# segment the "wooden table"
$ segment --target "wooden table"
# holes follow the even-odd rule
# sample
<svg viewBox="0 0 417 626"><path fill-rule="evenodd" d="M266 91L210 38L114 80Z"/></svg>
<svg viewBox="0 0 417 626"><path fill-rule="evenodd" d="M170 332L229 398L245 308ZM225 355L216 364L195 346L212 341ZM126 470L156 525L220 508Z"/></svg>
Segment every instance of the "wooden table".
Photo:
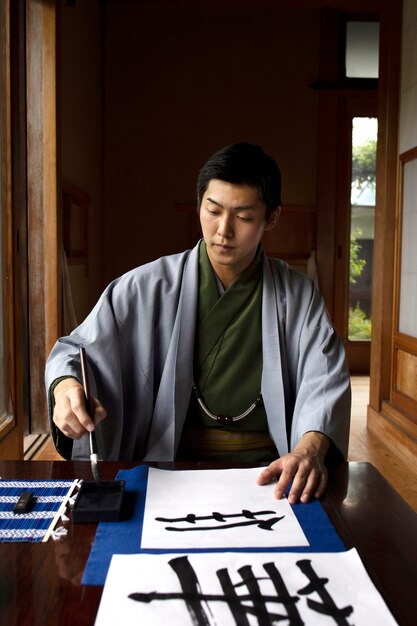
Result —
<svg viewBox="0 0 417 626"><path fill-rule="evenodd" d="M390 486L373 466L367 463L346 463L338 467L330 482L322 504L347 548L356 547L371 577L400 626L417 626L417 516ZM5 626L90 626L94 623L103 587L81 586L80 580L95 534L96 524L68 524L68 535L62 540L43 543L0 543L0 623ZM83 478L91 480L90 465L85 462L27 462L0 461L0 477L11 479L54 479ZM102 479L113 480L118 470L133 467L128 463L100 463ZM197 464L192 467L208 467L208 464Z"/></svg>

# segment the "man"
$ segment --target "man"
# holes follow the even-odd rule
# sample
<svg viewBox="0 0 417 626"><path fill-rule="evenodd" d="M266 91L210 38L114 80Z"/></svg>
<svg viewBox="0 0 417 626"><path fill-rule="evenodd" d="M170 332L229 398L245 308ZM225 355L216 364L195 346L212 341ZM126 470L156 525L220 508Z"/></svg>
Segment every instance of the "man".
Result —
<svg viewBox="0 0 417 626"><path fill-rule="evenodd" d="M87 319L68 337L58 340L47 363L46 383L50 399L51 427L56 447L65 456L88 458L87 432L95 429L100 453L104 459L166 460L194 459L271 461L257 480L261 484L278 479L274 494L280 499L292 481L289 497L291 503L321 496L327 483L326 454L336 451L346 457L348 441L350 406L350 386L343 348L331 324L322 299L309 278L290 269L284 262L266 257L259 242L265 230L273 229L279 217L281 180L277 164L258 146L243 143L228 146L213 155L200 172L198 183L198 209L204 239L192 250L160 259L131 271L110 284ZM85 410L78 352L82 343L88 355L94 410L92 419Z"/></svg>

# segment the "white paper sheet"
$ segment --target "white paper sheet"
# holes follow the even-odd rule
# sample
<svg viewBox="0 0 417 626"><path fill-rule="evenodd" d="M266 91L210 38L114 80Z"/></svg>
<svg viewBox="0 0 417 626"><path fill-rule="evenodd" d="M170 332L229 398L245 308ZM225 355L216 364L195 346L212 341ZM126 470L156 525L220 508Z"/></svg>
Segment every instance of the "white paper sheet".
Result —
<svg viewBox="0 0 417 626"><path fill-rule="evenodd" d="M287 499L277 501L273 496L274 484L259 486L255 481L263 468L216 470L169 471L150 468L148 480L141 548L146 549L164 549L223 548L227 549L242 548L260 548L306 546L310 545Z"/></svg>
<svg viewBox="0 0 417 626"><path fill-rule="evenodd" d="M394 626L396 622L368 576L356 551L352 550L342 553L217 553L116 555L112 558L96 621L96 626L112 626L116 624L150 626L227 626L265 624L324 626L333 624L363 626Z"/></svg>

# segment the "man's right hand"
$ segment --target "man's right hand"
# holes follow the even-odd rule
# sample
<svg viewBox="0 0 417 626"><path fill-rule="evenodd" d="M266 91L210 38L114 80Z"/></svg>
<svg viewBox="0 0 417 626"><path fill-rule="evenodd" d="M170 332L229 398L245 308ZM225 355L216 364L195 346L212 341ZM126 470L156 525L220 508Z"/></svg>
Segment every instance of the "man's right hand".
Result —
<svg viewBox="0 0 417 626"><path fill-rule="evenodd" d="M66 378L57 384L54 390L55 408L54 406L53 420L56 426L68 437L78 440L87 432L93 431L98 423L105 418L107 413L100 401L95 398L91 398L91 402L94 413L93 417L90 417L86 409L84 390L80 382L74 378Z"/></svg>

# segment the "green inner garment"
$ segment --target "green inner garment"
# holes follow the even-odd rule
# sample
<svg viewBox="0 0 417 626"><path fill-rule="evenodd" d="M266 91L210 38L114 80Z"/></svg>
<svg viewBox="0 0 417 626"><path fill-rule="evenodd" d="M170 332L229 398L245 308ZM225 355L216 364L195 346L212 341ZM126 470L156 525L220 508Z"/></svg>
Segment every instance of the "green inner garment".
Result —
<svg viewBox="0 0 417 626"><path fill-rule="evenodd" d="M259 248L251 265L220 296L218 283L208 257L205 243L201 242L199 256L199 274L198 329L196 333L194 357L194 380L207 409L215 415L237 416L247 410L260 393L262 370L262 283L263 249ZM250 414L241 420L225 425L211 419L199 405L193 392L190 403L177 458L189 458L231 460L233 454L235 460L271 460L278 457L276 448L269 436L266 415L262 401Z"/></svg>

